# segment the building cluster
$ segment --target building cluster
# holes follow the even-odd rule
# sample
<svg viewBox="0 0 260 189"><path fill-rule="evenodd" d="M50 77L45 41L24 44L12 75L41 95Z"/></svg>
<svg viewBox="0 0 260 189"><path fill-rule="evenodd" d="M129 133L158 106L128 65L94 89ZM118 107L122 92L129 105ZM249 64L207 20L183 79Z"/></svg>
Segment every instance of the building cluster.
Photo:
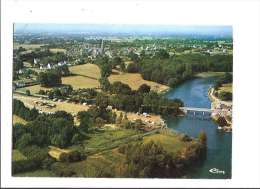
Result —
<svg viewBox="0 0 260 189"><path fill-rule="evenodd" d="M57 63L53 63L51 62L45 65L41 64L40 65L40 70L48 69L46 70L51 69L52 69L66 65L70 65L66 62L68 61L61 61Z"/></svg>

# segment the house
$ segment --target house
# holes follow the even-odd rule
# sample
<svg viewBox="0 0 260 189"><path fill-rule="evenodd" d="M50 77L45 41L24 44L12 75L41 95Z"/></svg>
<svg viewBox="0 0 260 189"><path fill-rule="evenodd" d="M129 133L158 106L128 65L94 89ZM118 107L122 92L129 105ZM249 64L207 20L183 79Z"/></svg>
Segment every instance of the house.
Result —
<svg viewBox="0 0 260 189"><path fill-rule="evenodd" d="M14 92L16 88L16 84L14 83L12 83L12 88Z"/></svg>
<svg viewBox="0 0 260 189"><path fill-rule="evenodd" d="M60 61L62 62L58 62L58 66L62 66L67 64L67 62L65 61Z"/></svg>
<svg viewBox="0 0 260 189"><path fill-rule="evenodd" d="M34 58L33 62L34 64L38 64L40 61L40 59L36 58Z"/></svg>
<svg viewBox="0 0 260 189"><path fill-rule="evenodd" d="M24 73L22 69L19 69L18 73L21 74L23 74Z"/></svg>
<svg viewBox="0 0 260 189"><path fill-rule="evenodd" d="M110 105L108 105L106 109L107 110L112 110L114 108Z"/></svg>
<svg viewBox="0 0 260 189"><path fill-rule="evenodd" d="M24 87L25 85L25 83L21 81L19 81L15 83L16 87Z"/></svg>
<svg viewBox="0 0 260 189"><path fill-rule="evenodd" d="M52 67L50 63L48 63L47 68L47 69L51 69Z"/></svg>

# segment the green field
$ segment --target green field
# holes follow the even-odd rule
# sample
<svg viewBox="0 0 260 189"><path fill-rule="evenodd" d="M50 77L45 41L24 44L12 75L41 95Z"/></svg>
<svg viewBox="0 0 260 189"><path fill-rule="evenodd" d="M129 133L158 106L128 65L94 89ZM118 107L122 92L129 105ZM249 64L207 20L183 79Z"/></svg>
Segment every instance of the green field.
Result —
<svg viewBox="0 0 260 189"><path fill-rule="evenodd" d="M149 143L147 142L153 141L161 143L165 150L173 154L174 155L176 155L176 153L189 145L189 143L184 143L186 142L181 141L180 137L176 134L170 133L172 134L163 134L159 133L161 134L156 134L149 136L144 137L144 143Z"/></svg>
<svg viewBox="0 0 260 189"><path fill-rule="evenodd" d="M129 144L133 144L141 142L146 143L153 141L162 145L164 149L170 153L174 156L180 151L184 149L195 142L185 142L181 140L182 136L171 132L172 131L167 130L167 132L162 131L158 133L152 133L144 136L142 140L136 138L133 136L142 136L145 134L139 131L129 129L125 129L109 130L110 129L89 134L88 134L86 139L83 143L79 145L72 146L68 149L81 150L87 152L87 159L77 162L65 163L61 162L57 162L52 165L54 172L46 170L39 170L28 172L20 173L13 176L20 177L50 177L54 176L59 171L68 171L73 173L78 177L104 177L104 175L111 173L115 177L122 177L122 172L126 169L126 164L125 160L126 156L118 151L118 147L122 145ZM14 151L13 161L17 161L22 160L25 158L19 151L15 150Z"/></svg>
<svg viewBox="0 0 260 189"><path fill-rule="evenodd" d="M137 90L142 84L146 84L150 86L152 90L159 91L157 92L162 92L168 90L169 88L168 86L164 85L151 81L144 80L141 75L142 74L136 73L123 73L115 71L108 77L108 78L111 83L112 83L116 81L121 81L121 82L129 85L133 90Z"/></svg>
<svg viewBox="0 0 260 189"><path fill-rule="evenodd" d="M115 129L117 130L111 129L105 129L107 130L99 131L87 135L87 139L82 142L82 144L84 147L84 151L88 153L93 154L106 150L107 150L118 147L119 145L124 144L134 136L142 135L142 133L140 133L140 131L128 129ZM82 149L82 146L81 146L76 145L71 147L71 149Z"/></svg>
<svg viewBox="0 0 260 189"><path fill-rule="evenodd" d="M43 91L50 90L53 88L49 88L40 86L40 84L37 85L36 85L20 88L16 89L16 91L25 93L27 89L28 90L29 90L31 94L36 94L40 91L38 90L45 90Z"/></svg>
<svg viewBox="0 0 260 189"><path fill-rule="evenodd" d="M78 65L69 67L70 72L73 74L81 76L85 76L93 79L99 79L101 77L101 73L99 67L97 65L88 63L89 64Z"/></svg>
<svg viewBox="0 0 260 189"><path fill-rule="evenodd" d="M18 150L13 150L12 153L12 161L17 161L26 160L27 158Z"/></svg>
<svg viewBox="0 0 260 189"><path fill-rule="evenodd" d="M77 76L73 76L63 77L62 80L62 84L70 85L74 88L72 89L87 88L98 88L99 86L99 82L98 80L89 78L84 76L80 76L76 75Z"/></svg>
<svg viewBox="0 0 260 189"><path fill-rule="evenodd" d="M120 129L116 130L107 130L103 132L90 135L91 139L87 140L87 146L91 148L91 147L93 148L102 146L103 147L108 146L112 143L119 139L122 139L131 136L135 135L140 134L140 132L135 130L125 129Z"/></svg>
<svg viewBox="0 0 260 189"><path fill-rule="evenodd" d="M160 143L163 147L163 148L174 156L180 151L194 143L192 142L185 142L181 140L181 136L177 134L173 133L169 131L165 133L164 132L151 134L143 137L143 141L137 140L132 137L138 135L140 136L144 134L134 130L130 130L121 129L117 130L110 130L102 132L89 135L90 139L86 140L82 145L86 148L88 152L95 152L88 155L87 159L83 160L83 161L66 164L60 162L56 163L58 169L63 169L65 168L76 173L77 176L88 177L99 177L103 172L107 171L115 174L115 177L120 177L122 171L125 167L125 155L118 152L118 147L122 145L129 144L133 144L137 142L142 142L146 143L152 141ZM129 138L132 140L125 142L125 138ZM81 147L73 146L72 148L76 149Z"/></svg>

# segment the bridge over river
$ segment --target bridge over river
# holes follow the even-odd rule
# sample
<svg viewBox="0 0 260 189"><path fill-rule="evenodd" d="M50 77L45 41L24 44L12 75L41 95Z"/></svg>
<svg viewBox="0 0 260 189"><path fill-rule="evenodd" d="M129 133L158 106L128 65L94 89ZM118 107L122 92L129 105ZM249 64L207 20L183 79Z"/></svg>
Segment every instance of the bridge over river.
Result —
<svg viewBox="0 0 260 189"><path fill-rule="evenodd" d="M180 107L180 111L181 109L185 114L194 116L205 117L209 117L207 118L211 117L213 110L208 108L204 108L190 107Z"/></svg>
<svg viewBox="0 0 260 189"><path fill-rule="evenodd" d="M181 110L186 113L191 112L203 112L212 113L212 110L208 108L203 108L189 107L180 107L180 111Z"/></svg>

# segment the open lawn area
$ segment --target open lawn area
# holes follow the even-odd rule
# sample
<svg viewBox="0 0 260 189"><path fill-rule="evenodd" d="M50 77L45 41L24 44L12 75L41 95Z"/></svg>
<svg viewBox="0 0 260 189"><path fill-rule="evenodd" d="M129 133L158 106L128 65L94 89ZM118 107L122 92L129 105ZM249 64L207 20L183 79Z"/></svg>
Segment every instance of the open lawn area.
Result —
<svg viewBox="0 0 260 189"><path fill-rule="evenodd" d="M99 79L101 76L100 70L98 66L94 64L87 63L87 64L73 66L69 67L70 72L73 74L77 75L84 76L95 79Z"/></svg>
<svg viewBox="0 0 260 189"><path fill-rule="evenodd" d="M106 130L95 131L92 133L88 134L86 139L82 142L82 145L75 145L69 148L77 150L82 150L88 153L89 154L95 154L102 151L107 150L109 150L117 147L123 144L132 139L135 141L135 137L143 134L139 131L130 129L104 129Z"/></svg>
<svg viewBox="0 0 260 189"><path fill-rule="evenodd" d="M172 133L165 134L159 133L161 134L154 134L149 136L145 136L144 139L144 143L147 143L151 141L157 142L161 144L164 148L165 150L174 155L176 155L177 152L185 147L186 147L190 144L182 141L179 135Z"/></svg>
<svg viewBox="0 0 260 189"><path fill-rule="evenodd" d="M13 115L13 125L17 123L26 124L27 122L27 121L16 115Z"/></svg>
<svg viewBox="0 0 260 189"><path fill-rule="evenodd" d="M113 74L110 75L108 79L112 83L116 81L121 81L121 82L129 85L133 90L137 90L142 84L146 84L150 86L152 90L159 91L157 92L162 92L168 90L169 88L168 86L160 84L155 82L144 80L141 75L142 74L136 73L125 73L115 72L114 70Z"/></svg>
<svg viewBox="0 0 260 189"><path fill-rule="evenodd" d="M102 131L98 133L92 134L90 135L90 139L85 141L86 145L90 148L104 147L108 146L115 141L119 139L122 139L131 136L135 135L140 134L140 132L135 130L129 129L118 129L116 130L108 130Z"/></svg>
<svg viewBox="0 0 260 189"><path fill-rule="evenodd" d="M25 93L27 89L28 90L29 90L31 94L36 94L40 91L38 90L45 90L43 91L50 90L53 88L49 88L40 86L40 84L37 85L35 85L21 88L17 88L16 91Z"/></svg>
<svg viewBox="0 0 260 189"><path fill-rule="evenodd" d="M69 76L67 77L63 77L62 80L62 84L65 84L70 85L74 88L72 89L87 88L99 88L99 81L95 79L92 79L88 77L84 76Z"/></svg>

